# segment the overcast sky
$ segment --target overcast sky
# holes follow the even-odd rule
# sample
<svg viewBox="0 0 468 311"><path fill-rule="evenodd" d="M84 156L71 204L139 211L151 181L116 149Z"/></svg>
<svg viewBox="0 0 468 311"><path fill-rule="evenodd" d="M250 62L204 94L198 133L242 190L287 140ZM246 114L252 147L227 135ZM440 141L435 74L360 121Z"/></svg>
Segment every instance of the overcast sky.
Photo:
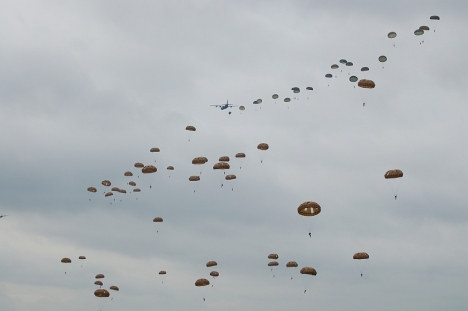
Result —
<svg viewBox="0 0 468 311"><path fill-rule="evenodd" d="M312 310L466 310L468 282L468 165L467 51L467 1L165 1L0 1L0 215L9 215L0 219L0 311L102 310ZM94 298L94 275L104 273L104 289L116 284L121 291L111 293L111 298ZM236 181L223 181L223 173L212 169L220 156L230 156L231 169L225 173L237 175ZM305 201L316 201L323 209L316 217L300 217L296 208ZM367 91L348 81L351 75L375 81L376 87ZM105 198L104 178L128 192ZM159 168L155 174L145 175L132 166L136 161ZM397 180L385 180L384 173L391 169L401 169L405 176ZM220 277L213 279L205 263L215 259ZM267 255L277 252L279 266L270 272ZM201 289L194 284L198 278L208 278L214 286ZM205 155L210 161L202 166L191 165L192 158ZM285 264L293 259L299 266L292 279ZM306 266L316 268L317 276L301 275L299 269ZM245 106L244 112L235 107L224 110L212 106L226 103ZM367 252L370 258L361 262L352 259L355 252ZM421 37L412 33L423 24L431 28ZM266 152L256 149L262 141L271 146ZM338 63L340 58L355 63L351 68ZM131 193L130 179L143 191ZM200 182L188 182L190 175L200 175ZM196 133L184 130L187 124L197 127ZM233 158L237 152L245 152L246 159ZM63 256L73 259L71 264L60 263ZM152 223L156 216L163 217L164 223ZM393 40L386 36L391 30L398 34ZM86 191L89 186L97 187L97 194ZM153 146L162 150L156 154L148 152ZM429 20L430 15L440 15L440 21ZM380 55L388 56L385 64L378 61ZM290 88L299 87L301 92L294 95ZM125 177L123 172L131 170L135 176ZM168 271L164 278L157 272Z"/></svg>

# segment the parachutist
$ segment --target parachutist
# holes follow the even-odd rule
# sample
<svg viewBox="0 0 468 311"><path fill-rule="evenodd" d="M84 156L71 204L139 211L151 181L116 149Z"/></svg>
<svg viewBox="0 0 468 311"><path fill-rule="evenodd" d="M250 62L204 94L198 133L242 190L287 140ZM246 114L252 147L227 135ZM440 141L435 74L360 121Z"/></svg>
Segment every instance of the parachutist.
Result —
<svg viewBox="0 0 468 311"><path fill-rule="evenodd" d="M309 235L311 239L311 232L309 232Z"/></svg>
<svg viewBox="0 0 468 311"><path fill-rule="evenodd" d="M361 274L361 278L363 276L362 272Z"/></svg>
<svg viewBox="0 0 468 311"><path fill-rule="evenodd" d="M395 195L395 201L397 199L397 195Z"/></svg>
<svg viewBox="0 0 468 311"><path fill-rule="evenodd" d="M365 107L365 102L363 102L363 107Z"/></svg>
<svg viewBox="0 0 468 311"><path fill-rule="evenodd" d="M203 298L203 301L205 301L205 298Z"/></svg>
<svg viewBox="0 0 468 311"><path fill-rule="evenodd" d="M304 290L304 293L306 293L306 290Z"/></svg>

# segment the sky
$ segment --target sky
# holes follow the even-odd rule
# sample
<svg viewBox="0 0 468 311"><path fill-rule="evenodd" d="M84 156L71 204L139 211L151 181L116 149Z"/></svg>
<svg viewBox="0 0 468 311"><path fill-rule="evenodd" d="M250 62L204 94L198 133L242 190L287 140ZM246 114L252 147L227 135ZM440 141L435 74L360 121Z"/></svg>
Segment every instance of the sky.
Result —
<svg viewBox="0 0 468 311"><path fill-rule="evenodd" d="M0 215L9 215L0 219L0 311L99 310L237 310L241 309L266 310L465 310L468 303L468 244L468 194L468 109L466 105L468 78L464 61L468 50L466 1L173 1L16 1L0 1ZM108 298L95 298L95 274L104 273L104 289L116 284L120 289ZM222 172L211 169L220 156L230 156L229 174L237 175L236 181L224 181ZM297 214L298 205L308 201L318 202L322 212L312 218ZM351 75L375 81L375 89L365 90L348 80ZM129 193L103 197L109 189L100 184L106 179ZM136 161L159 168L156 173L144 175L133 166ZM385 171L399 168L405 175L398 180L385 180ZM279 265L271 272L268 254L277 253ZM202 166L191 165L193 157L205 156L210 161ZM301 267L315 267L317 276L299 274ZM360 261L351 259L356 252L368 252L370 259ZM421 24L431 27L422 37L412 34ZM211 285L198 289L194 282L200 278L210 279ZM209 105L221 105L227 102L236 106L225 110ZM287 261L297 261L298 269L285 268ZM131 194L130 179L142 190ZM258 143L269 143L268 151L257 150ZM339 64L340 58L354 63L353 67ZM189 182L190 175L200 175L200 182ZM208 275L214 269L220 273L216 280ZM213 259L219 265L209 268L204 265ZM237 152L245 152L246 159L235 159ZM63 257L72 258L70 265L59 262ZM386 36L391 30L398 34L393 40ZM196 132L185 131L187 125L196 126ZM86 191L89 186L97 187L97 194ZM440 21L429 20L430 15L440 15ZM133 171L134 177L124 177L124 171ZM164 218L162 223L153 223L155 216ZM384 64L378 61L380 55L388 57ZM301 92L295 95L290 88L299 87ZM159 153L148 152L153 147L161 148Z"/></svg>

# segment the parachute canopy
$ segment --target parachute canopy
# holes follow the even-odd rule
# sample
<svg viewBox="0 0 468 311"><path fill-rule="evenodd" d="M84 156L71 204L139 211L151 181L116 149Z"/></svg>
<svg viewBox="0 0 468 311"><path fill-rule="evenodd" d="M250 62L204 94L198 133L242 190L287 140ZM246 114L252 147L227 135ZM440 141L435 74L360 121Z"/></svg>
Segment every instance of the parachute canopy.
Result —
<svg viewBox="0 0 468 311"><path fill-rule="evenodd" d="M260 143L257 147L257 149L261 150L265 150L264 151L269 149L269 145L266 143Z"/></svg>
<svg viewBox="0 0 468 311"><path fill-rule="evenodd" d="M332 66L331 64L331 69L335 69L339 68L339 65L335 64L333 64Z"/></svg>
<svg viewBox="0 0 468 311"><path fill-rule="evenodd" d="M232 174L227 175L225 176L225 180L232 180L236 179L236 175Z"/></svg>
<svg viewBox="0 0 468 311"><path fill-rule="evenodd" d="M110 186L111 184L112 183L108 180L104 180L100 183L105 186Z"/></svg>
<svg viewBox="0 0 468 311"><path fill-rule="evenodd" d="M193 175L189 177L189 181L199 181L200 179L200 177L195 175Z"/></svg>
<svg viewBox="0 0 468 311"><path fill-rule="evenodd" d="M153 222L163 222L163 218L159 217L155 217L153 220Z"/></svg>
<svg viewBox="0 0 468 311"><path fill-rule="evenodd" d="M167 170L174 170L174 167L173 166L169 166L168 165Z"/></svg>
<svg viewBox="0 0 468 311"><path fill-rule="evenodd" d="M349 79L350 82L354 82L358 81L358 78L355 76L351 76Z"/></svg>
<svg viewBox="0 0 468 311"><path fill-rule="evenodd" d="M277 266L280 264L276 261L272 261L268 263L268 266Z"/></svg>
<svg viewBox="0 0 468 311"><path fill-rule="evenodd" d="M245 107L244 106L241 106L240 105L239 110L244 111L245 109Z"/></svg>
<svg viewBox="0 0 468 311"><path fill-rule="evenodd" d="M143 168L144 166L144 164L139 162L136 162L134 165L134 167L139 168Z"/></svg>
<svg viewBox="0 0 468 311"><path fill-rule="evenodd" d="M217 262L215 261L208 261L206 264L207 267L217 266Z"/></svg>
<svg viewBox="0 0 468 311"><path fill-rule="evenodd" d="M97 289L94 293L95 296L101 298L106 298L110 296L110 293L105 289Z"/></svg>
<svg viewBox="0 0 468 311"><path fill-rule="evenodd" d="M361 71L369 71L369 68L367 67L363 67L362 66Z"/></svg>
<svg viewBox="0 0 468 311"><path fill-rule="evenodd" d="M119 291L119 287L114 285L113 285L111 286L110 287L111 290Z"/></svg>
<svg viewBox="0 0 468 311"><path fill-rule="evenodd" d="M113 193L111 192L107 192L106 194L105 192L105 197L108 197L113 195Z"/></svg>
<svg viewBox="0 0 468 311"><path fill-rule="evenodd" d="M414 31L414 34L417 36L423 35L424 34L424 30L420 29L418 29Z"/></svg>
<svg viewBox="0 0 468 311"><path fill-rule="evenodd" d="M202 286L206 286L210 284L210 282L206 279L202 278L197 280L196 279L195 286L199 287Z"/></svg>
<svg viewBox="0 0 468 311"><path fill-rule="evenodd" d="M103 282L99 281L95 281L94 284L96 285L103 286Z"/></svg>
<svg viewBox="0 0 468 311"><path fill-rule="evenodd" d="M221 156L219 159L220 162L229 162L230 159L229 156Z"/></svg>
<svg viewBox="0 0 468 311"><path fill-rule="evenodd" d="M139 188L135 188L134 187L133 192L141 192L141 189Z"/></svg>
<svg viewBox="0 0 468 311"><path fill-rule="evenodd" d="M272 97L273 99L277 99L278 98L278 94L273 94Z"/></svg>
<svg viewBox="0 0 468 311"><path fill-rule="evenodd" d="M94 187L89 187L88 186L87 191L94 193L97 192L97 189Z"/></svg>
<svg viewBox="0 0 468 311"><path fill-rule="evenodd" d="M364 259L369 259L369 255L367 253L363 252L358 252L360 253L356 253L353 255L353 259L361 260Z"/></svg>
<svg viewBox="0 0 468 311"><path fill-rule="evenodd" d="M219 276L219 273L216 271L211 271L210 274L210 276L217 277Z"/></svg>
<svg viewBox="0 0 468 311"><path fill-rule="evenodd" d="M98 274L94 277L97 279L100 279L105 277L104 274Z"/></svg>
<svg viewBox="0 0 468 311"><path fill-rule="evenodd" d="M307 87L306 86L306 90L313 90L313 87L309 87L311 86Z"/></svg>
<svg viewBox="0 0 468 311"><path fill-rule="evenodd" d="M430 30L428 26L420 26L419 28L420 30L429 31Z"/></svg>
<svg viewBox="0 0 468 311"><path fill-rule="evenodd" d="M62 258L61 261L63 263L71 263L72 262L70 258Z"/></svg>
<svg viewBox="0 0 468 311"><path fill-rule="evenodd" d="M128 184L131 186L136 186L136 183L134 181L130 181Z"/></svg>
<svg viewBox="0 0 468 311"><path fill-rule="evenodd" d="M386 180L387 179L398 178L403 177L403 173L402 171L398 169L393 169L395 170L390 170L386 172L384 176Z"/></svg>
<svg viewBox="0 0 468 311"><path fill-rule="evenodd" d="M234 156L237 158L245 158L246 157L245 153L238 153Z"/></svg>
<svg viewBox="0 0 468 311"><path fill-rule="evenodd" d="M314 277L317 273L317 272L314 268L310 267L303 267L300 271L301 274L314 275Z"/></svg>
<svg viewBox="0 0 468 311"><path fill-rule="evenodd" d="M222 170L229 169L230 167L229 163L225 162L219 162L215 164L214 163L213 169L218 170Z"/></svg>
<svg viewBox="0 0 468 311"><path fill-rule="evenodd" d="M79 259L83 260L87 258L84 256L79 256Z"/></svg>
<svg viewBox="0 0 468 311"><path fill-rule="evenodd" d="M292 100L290 98L286 98L285 97L284 102L289 102Z"/></svg>
<svg viewBox="0 0 468 311"><path fill-rule="evenodd" d="M343 64L346 64L347 62L347 60L343 59L342 58L339 62Z"/></svg>
<svg viewBox="0 0 468 311"><path fill-rule="evenodd" d="M160 271L159 272L160 275L165 275L166 273L166 271L162 270Z"/></svg>
<svg viewBox="0 0 468 311"><path fill-rule="evenodd" d="M364 88L371 89L375 88L375 84L372 80L362 79L360 81L359 79L358 85L359 87Z"/></svg>
<svg viewBox="0 0 468 311"><path fill-rule="evenodd" d="M332 78L333 77L332 74L326 74L325 77L328 78Z"/></svg>
<svg viewBox="0 0 468 311"><path fill-rule="evenodd" d="M300 91L299 87L294 87L291 89L293 92L294 93L300 93Z"/></svg>
<svg viewBox="0 0 468 311"><path fill-rule="evenodd" d="M299 215L306 216L313 216L317 215L321 212L321 208L319 204L315 202L309 201L302 203L298 208L297 210Z"/></svg>
<svg viewBox="0 0 468 311"><path fill-rule="evenodd" d="M272 253L273 254L269 254L268 257L270 259L277 259L280 257L276 254Z"/></svg>
<svg viewBox="0 0 468 311"><path fill-rule="evenodd" d="M160 149L156 147L154 147L150 149L150 152L160 152Z"/></svg>
<svg viewBox="0 0 468 311"><path fill-rule="evenodd" d="M379 62L386 62L387 61L387 57L383 55L378 58Z"/></svg>
<svg viewBox="0 0 468 311"><path fill-rule="evenodd" d="M352 62L348 62L344 65L349 66L353 66L353 63Z"/></svg>
<svg viewBox="0 0 468 311"><path fill-rule="evenodd" d="M186 130L189 131L196 131L196 128L193 126L189 126L191 125L187 126L186 125Z"/></svg>
<svg viewBox="0 0 468 311"><path fill-rule="evenodd" d="M126 171L124 174L124 176L133 176L133 173L129 171Z"/></svg>
<svg viewBox="0 0 468 311"><path fill-rule="evenodd" d="M151 165L147 165L142 168L142 173L145 174L153 173L157 172L157 168L155 166Z"/></svg>
<svg viewBox="0 0 468 311"><path fill-rule="evenodd" d="M432 20L440 20L440 17L435 15L434 15L429 18Z"/></svg>
<svg viewBox="0 0 468 311"><path fill-rule="evenodd" d="M113 187L112 186L111 191L114 191L119 192L120 190L121 189L117 187Z"/></svg>
<svg viewBox="0 0 468 311"><path fill-rule="evenodd" d="M395 38L397 36L396 32L389 32L387 36L389 37L387 38Z"/></svg>

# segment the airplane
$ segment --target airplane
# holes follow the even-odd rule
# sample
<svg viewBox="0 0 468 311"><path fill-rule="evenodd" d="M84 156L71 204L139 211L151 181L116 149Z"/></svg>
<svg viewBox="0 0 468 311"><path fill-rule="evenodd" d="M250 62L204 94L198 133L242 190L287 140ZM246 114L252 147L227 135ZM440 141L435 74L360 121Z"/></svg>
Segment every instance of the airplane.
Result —
<svg viewBox="0 0 468 311"><path fill-rule="evenodd" d="M9 215L0 215L0 219L1 218L8 216Z"/></svg>
<svg viewBox="0 0 468 311"><path fill-rule="evenodd" d="M224 109L235 107L239 107L236 105L232 105L228 104L228 99L226 103L227 104L221 105L211 105L209 106L220 107L221 110L226 110Z"/></svg>

